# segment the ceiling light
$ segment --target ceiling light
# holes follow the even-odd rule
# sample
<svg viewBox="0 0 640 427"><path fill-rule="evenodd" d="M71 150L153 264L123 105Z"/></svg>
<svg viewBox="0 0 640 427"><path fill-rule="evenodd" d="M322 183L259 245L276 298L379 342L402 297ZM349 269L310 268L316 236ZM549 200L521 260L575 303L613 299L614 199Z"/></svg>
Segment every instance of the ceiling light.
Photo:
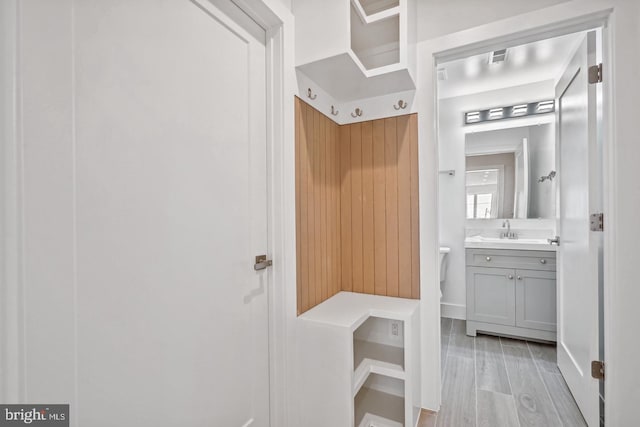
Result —
<svg viewBox="0 0 640 427"><path fill-rule="evenodd" d="M489 112L489 119L493 120L496 119L502 118L504 113L503 112L503 108L494 108L496 109L491 109Z"/></svg>
<svg viewBox="0 0 640 427"><path fill-rule="evenodd" d="M537 111L540 112L544 112L553 110L555 102L553 100L551 101L547 101L539 102L537 106Z"/></svg>

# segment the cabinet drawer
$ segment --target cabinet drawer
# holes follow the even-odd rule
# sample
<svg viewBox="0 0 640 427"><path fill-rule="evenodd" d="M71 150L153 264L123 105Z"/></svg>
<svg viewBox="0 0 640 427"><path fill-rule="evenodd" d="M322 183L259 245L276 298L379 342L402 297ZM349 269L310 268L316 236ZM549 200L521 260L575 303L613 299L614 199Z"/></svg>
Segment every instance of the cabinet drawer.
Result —
<svg viewBox="0 0 640 427"><path fill-rule="evenodd" d="M488 267L503 268L524 269L546 271L556 271L556 253L552 251L507 250L485 249L466 249L466 265L476 267Z"/></svg>

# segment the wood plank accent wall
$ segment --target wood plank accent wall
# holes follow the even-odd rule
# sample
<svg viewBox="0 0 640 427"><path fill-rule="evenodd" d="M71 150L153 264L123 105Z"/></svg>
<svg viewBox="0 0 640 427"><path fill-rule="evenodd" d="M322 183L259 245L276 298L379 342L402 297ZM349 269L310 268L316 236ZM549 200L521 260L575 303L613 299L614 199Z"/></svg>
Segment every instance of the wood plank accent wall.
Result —
<svg viewBox="0 0 640 427"><path fill-rule="evenodd" d="M296 127L295 147L296 165L296 222L297 244L297 306L299 315L341 291L340 222L340 168L338 134L339 125L296 97L295 101Z"/></svg>
<svg viewBox="0 0 640 427"><path fill-rule="evenodd" d="M418 189L417 114L408 115L340 126L298 98L295 98L296 130L296 221L297 243L297 297L298 315L332 296L340 290L419 299Z"/></svg>
<svg viewBox="0 0 640 427"><path fill-rule="evenodd" d="M417 115L413 114L340 126L341 166L342 175L341 198L342 290L356 292L407 298L419 299L419 256Z"/></svg>

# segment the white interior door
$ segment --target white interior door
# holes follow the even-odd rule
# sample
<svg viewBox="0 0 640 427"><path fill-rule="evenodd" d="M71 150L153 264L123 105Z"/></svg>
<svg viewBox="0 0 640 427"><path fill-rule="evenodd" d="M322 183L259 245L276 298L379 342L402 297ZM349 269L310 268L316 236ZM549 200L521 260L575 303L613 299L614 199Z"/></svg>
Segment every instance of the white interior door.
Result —
<svg viewBox="0 0 640 427"><path fill-rule="evenodd" d="M75 100L77 216L77 310L78 394L76 426L181 426L268 427L268 269L258 272L253 269L255 255L267 253L267 211L265 47L265 31L239 14L233 19L205 0L84 0L75 2ZM219 0L229 8L230 0Z"/></svg>
<svg viewBox="0 0 640 427"><path fill-rule="evenodd" d="M558 168L559 174L559 216L558 227L560 239L558 250L558 365L573 395L589 426L594 427L599 425L599 382L591 377L591 361L599 359L598 285L599 275L599 254L602 242L600 233L590 231L590 212L601 212L601 177L598 165L601 159L596 132L596 89L588 80L588 66L595 64L596 41L594 33L589 33L584 39L556 88L559 144Z"/></svg>

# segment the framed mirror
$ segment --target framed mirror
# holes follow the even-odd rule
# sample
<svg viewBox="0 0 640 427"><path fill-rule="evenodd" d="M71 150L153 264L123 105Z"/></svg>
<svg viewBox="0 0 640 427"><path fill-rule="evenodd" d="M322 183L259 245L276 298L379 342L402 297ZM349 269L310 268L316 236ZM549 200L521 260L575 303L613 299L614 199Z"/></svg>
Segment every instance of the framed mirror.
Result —
<svg viewBox="0 0 640 427"><path fill-rule="evenodd" d="M465 170L466 202L466 219L554 218L556 197L555 129L552 123L538 125L471 133L466 135L465 144L466 166Z"/></svg>

